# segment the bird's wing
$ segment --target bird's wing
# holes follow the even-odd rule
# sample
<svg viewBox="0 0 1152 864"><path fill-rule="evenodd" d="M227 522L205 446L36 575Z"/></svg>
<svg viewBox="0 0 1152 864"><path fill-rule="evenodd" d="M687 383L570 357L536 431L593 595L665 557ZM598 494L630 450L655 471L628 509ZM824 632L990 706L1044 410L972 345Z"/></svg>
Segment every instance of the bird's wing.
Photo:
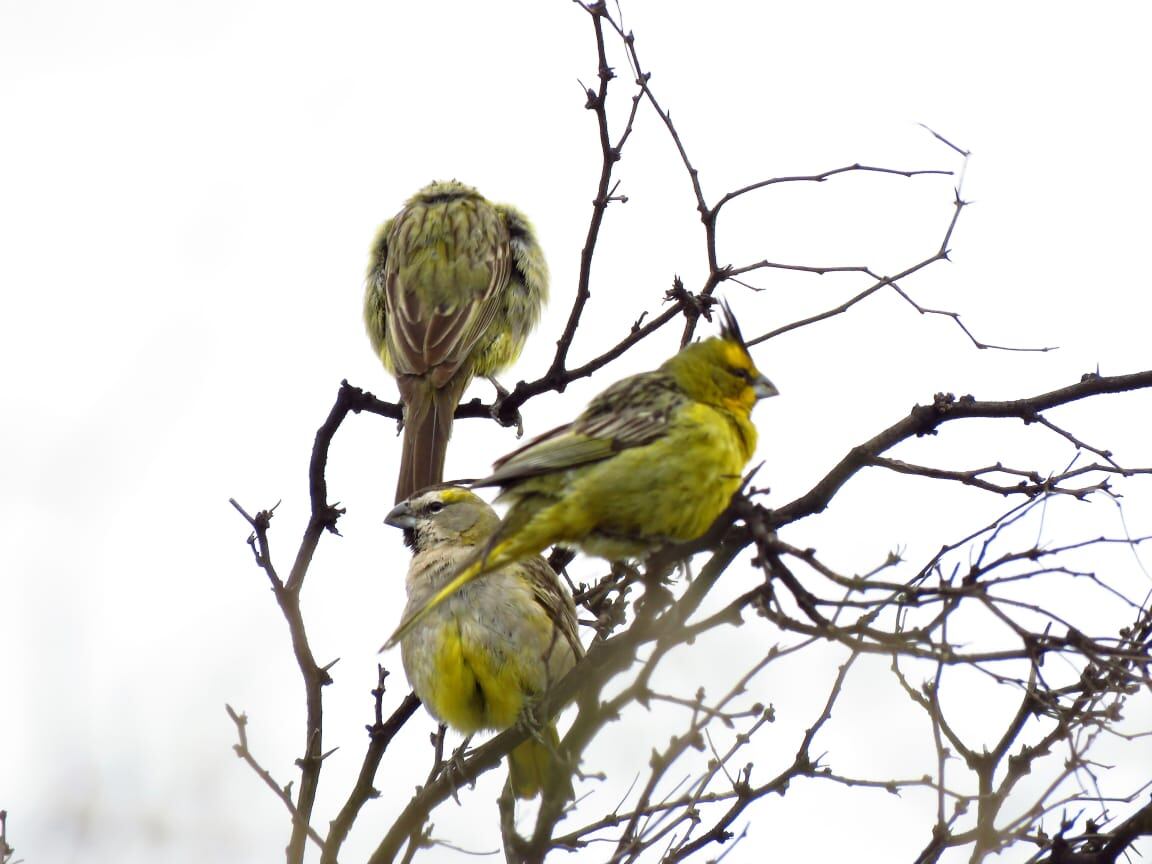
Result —
<svg viewBox="0 0 1152 864"><path fill-rule="evenodd" d="M387 364L391 362L391 358L382 350L385 346L387 327L387 313L385 297L385 283L384 272L388 258L388 239L392 231L394 219L388 219L379 230L373 243L370 266L367 274L364 307L365 324L373 352Z"/></svg>
<svg viewBox="0 0 1152 864"><path fill-rule="evenodd" d="M573 422L547 432L496 462L492 475L473 484L477 486L508 485L527 478L569 469L608 458L619 451L649 443L665 435L674 413L687 399L669 375L656 371L632 376L615 383L593 399L583 413Z"/></svg>
<svg viewBox="0 0 1152 864"><path fill-rule="evenodd" d="M395 221L388 247L388 258L383 267L384 290L391 315L387 322L393 361L399 374L425 375L431 370L433 386L439 387L452 377L469 357L476 343L491 325L500 308L500 294L507 285L511 268L511 253L506 230L498 220L492 218L480 229L487 239L479 245L466 226L455 232L452 254L428 260L405 254L411 243L410 233L420 228L402 214ZM405 259L414 262L405 266Z"/></svg>
<svg viewBox="0 0 1152 864"><path fill-rule="evenodd" d="M545 303L548 298L548 276L547 265L532 228L526 217L513 206L498 203L495 207L508 229L511 258L512 283L520 283L524 292L530 296L538 298L538 303Z"/></svg>
<svg viewBox="0 0 1152 864"><path fill-rule="evenodd" d="M559 637L567 641L577 659L583 657L584 651L579 639L575 608L572 598L562 587L558 577L542 556L531 556L520 561L514 566L523 568L524 574L529 581L536 601L543 607L558 632Z"/></svg>

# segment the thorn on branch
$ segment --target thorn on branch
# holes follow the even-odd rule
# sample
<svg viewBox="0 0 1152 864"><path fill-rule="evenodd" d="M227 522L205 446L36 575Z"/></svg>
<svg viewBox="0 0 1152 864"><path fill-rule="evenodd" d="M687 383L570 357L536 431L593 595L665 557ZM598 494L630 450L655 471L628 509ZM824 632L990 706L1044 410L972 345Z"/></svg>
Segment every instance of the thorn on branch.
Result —
<svg viewBox="0 0 1152 864"><path fill-rule="evenodd" d="M335 658L334 660L319 668L320 678L320 686L326 686L333 683L333 678L329 675L329 671L338 663L340 658Z"/></svg>
<svg viewBox="0 0 1152 864"><path fill-rule="evenodd" d="M317 515L318 521L322 528L332 534L338 536L342 536L338 530L337 523L340 517L345 514L346 509L339 506L339 502L333 505L326 505Z"/></svg>
<svg viewBox="0 0 1152 864"><path fill-rule="evenodd" d="M715 298L709 295L695 294L687 290L679 276L674 276L673 285L665 294L664 301L677 303L685 315L693 320L702 316L711 323L711 307L718 302Z"/></svg>

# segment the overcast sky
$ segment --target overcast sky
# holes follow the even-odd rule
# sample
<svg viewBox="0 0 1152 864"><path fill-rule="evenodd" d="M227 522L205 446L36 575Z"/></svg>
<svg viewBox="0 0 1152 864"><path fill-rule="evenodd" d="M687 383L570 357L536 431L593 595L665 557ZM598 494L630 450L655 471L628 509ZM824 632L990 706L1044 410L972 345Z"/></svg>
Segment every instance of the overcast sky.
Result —
<svg viewBox="0 0 1152 864"><path fill-rule="evenodd" d="M303 737L302 691L277 607L245 544L248 528L226 502L232 496L254 512L279 502L272 547L285 572L306 519L308 450L343 378L392 399L396 390L371 353L359 318L364 267L375 228L428 180L456 177L533 218L552 267L553 303L508 384L541 370L567 317L600 160L592 115L582 106L597 69L588 17L566 0L478 3L64 2L0 3L0 452L0 807L9 811L9 839L28 862L263 862L279 858L289 827L281 805L235 757L225 701L250 714L253 749L281 783L293 779ZM1010 399L1068 384L1097 367L1108 375L1148 368L1149 109L1149 14L1144 4L988 3L699 3L623 0L624 19L711 197L764 177L814 173L858 162L902 169L961 169L963 160L917 125L925 123L972 153L952 256L905 284L923 304L955 310L982 340L1021 347L1060 346L1050 353L977 352L950 320L922 316L888 295L845 318L766 342L755 355L782 393L757 409L764 477L776 504L800 495L844 452L941 390ZM304 593L313 646L321 662L341 657L327 700L326 745L342 747L325 776L317 824L326 824L360 761L379 645L398 620L406 555L382 520L390 504L400 444L389 421L358 415L339 432L330 461L330 494L346 508L341 538L325 537ZM902 269L932 254L951 216L953 178L853 176L755 195L721 221L721 259ZM655 313L674 274L696 289L706 271L700 227L684 172L655 116L643 110L618 172L628 203L611 208L595 267L588 321L571 355L581 361L620 337L642 312ZM899 546L914 564L976 524L984 499L936 504L931 486L863 478L821 523L796 527L792 542L815 545L846 573L867 570ZM797 789L728 860L753 862L768 837L783 861L812 856L801 826L827 824L829 806L843 814L820 859L907 860L925 842L923 809L905 821ZM750 337L832 305L864 286L850 279L770 272L725 290ZM429 764L422 714L386 761L387 777L350 848L361 855ZM1075 422L1129 464L1150 464L1148 395L1110 399ZM622 375L654 365L676 348L669 330L589 382L530 403L523 414L529 434L572 416L588 396ZM1002 428L933 443L928 458L969 467L1007 452L1053 470L1072 457L1067 446L1006 437ZM437 827L472 849L495 849L495 772ZM516 443L511 431L469 420L458 426L447 474L473 475ZM748 627L682 659L686 681L719 649L748 651ZM647 750L626 738L600 745L592 771ZM779 672L757 697L780 704L805 681ZM1125 514L1133 534L1152 533L1152 509L1135 498ZM1120 532L1116 510L1105 506L1082 518L1098 532ZM664 728L641 711L621 736ZM406 693L393 655L390 703ZM882 725L885 712L861 696L860 711ZM857 845L877 824L893 842ZM624 73L613 98L622 111L630 94ZM851 727L829 739L853 752ZM799 708L780 728L809 719Z"/></svg>

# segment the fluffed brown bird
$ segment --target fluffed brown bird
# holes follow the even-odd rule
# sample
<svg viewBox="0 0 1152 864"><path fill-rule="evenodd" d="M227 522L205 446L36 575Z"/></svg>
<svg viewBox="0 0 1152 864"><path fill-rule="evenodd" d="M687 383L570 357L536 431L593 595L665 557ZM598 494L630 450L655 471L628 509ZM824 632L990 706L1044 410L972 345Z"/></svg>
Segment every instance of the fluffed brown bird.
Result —
<svg viewBox="0 0 1152 864"><path fill-rule="evenodd" d="M473 376L490 377L514 362L537 321L548 292L547 266L530 222L511 206L492 204L472 188L454 180L432 183L415 194L398 214L382 226L373 245L365 292L364 317L373 350L396 379L405 410L405 425L396 500L404 500L419 489L440 482L455 410Z"/></svg>

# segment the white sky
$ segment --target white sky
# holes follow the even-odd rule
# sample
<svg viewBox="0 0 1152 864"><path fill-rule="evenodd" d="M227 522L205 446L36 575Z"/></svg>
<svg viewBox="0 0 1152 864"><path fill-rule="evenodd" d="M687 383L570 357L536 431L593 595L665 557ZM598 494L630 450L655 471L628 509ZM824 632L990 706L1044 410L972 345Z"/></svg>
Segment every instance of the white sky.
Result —
<svg viewBox="0 0 1152 864"><path fill-rule="evenodd" d="M0 661L0 807L9 810L9 838L28 862L270 861L279 856L288 831L283 809L235 757L224 701L250 713L252 748L282 783L292 779L303 736L302 692L279 612L245 545L246 527L226 502L233 495L252 511L283 501L274 523L273 548L285 573L305 522L308 448L343 378L393 399L395 390L370 353L359 319L363 272L375 227L426 181L455 176L533 217L553 268L553 305L508 384L540 368L566 318L600 159L580 83L594 84L595 58L588 19L570 2L282 3L0 2L0 400ZM630 0L623 9L657 93L671 111L710 196L767 176L817 172L856 162L902 168L959 168L958 159L916 125L925 122L972 152L952 264L938 264L906 285L924 303L956 310L985 341L1061 347L1050 354L977 353L948 321L921 318L889 296L854 315L764 344L756 357L783 393L758 409L765 479L779 504L804 491L846 450L941 390L1010 399L1063 385L1098 367L1108 375L1148 368L1149 108L1148 12L1145 4L987 3L695 3ZM340 538L325 537L305 591L313 648L321 660L341 657L328 698L327 746L342 746L326 772L316 824L325 826L361 758L377 647L396 622L406 556L381 521L389 506L399 445L387 420L352 417L338 436L330 465L331 496L348 508ZM853 177L763 194L727 214L720 231L725 260L867 265L893 273L931 254L950 216L950 180ZM644 112L618 172L630 203L611 209L594 273L594 299L573 359L587 359L658 301L675 273L697 288L705 268L700 232L685 178L655 117ZM905 548L913 565L999 507L995 501L867 474L824 517L789 534L847 572L870 570L890 548ZM804 826L838 825L818 857L907 861L926 839L925 809L870 811L837 789L802 787L770 806L730 861L754 861L767 843L785 860L813 854ZM1062 466L1070 450L1008 426L949 432L905 452L938 464L971 467L1004 455L1045 471ZM763 294L726 287L749 336L837 302L859 285L847 279L767 275L755 280ZM1103 400L1094 410L1062 415L1129 465L1150 465L1148 395ZM428 766L423 714L385 759L384 799L369 806L349 850L356 861ZM571 416L597 388L666 357L678 335L669 331L589 385L529 403L524 416L529 433ZM866 694L828 745L841 767L905 753L861 732L874 724L901 739L881 701ZM437 827L469 848L495 849L494 773ZM824 693L781 663L756 698L795 708L776 729L787 747ZM516 443L510 432L469 420L459 425L448 474L474 474ZM709 680L717 650L756 651L776 634L738 628L680 661L685 681ZM634 741L663 720L638 714L595 753L605 765L647 749ZM1067 529L1120 533L1114 507L1072 512ZM1130 486L1127 516L1132 533L1152 533L1152 512ZM390 657L392 706L404 691L397 657ZM627 101L626 79L614 89L617 109Z"/></svg>

